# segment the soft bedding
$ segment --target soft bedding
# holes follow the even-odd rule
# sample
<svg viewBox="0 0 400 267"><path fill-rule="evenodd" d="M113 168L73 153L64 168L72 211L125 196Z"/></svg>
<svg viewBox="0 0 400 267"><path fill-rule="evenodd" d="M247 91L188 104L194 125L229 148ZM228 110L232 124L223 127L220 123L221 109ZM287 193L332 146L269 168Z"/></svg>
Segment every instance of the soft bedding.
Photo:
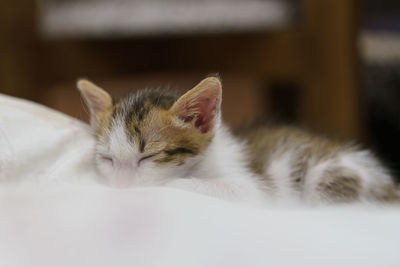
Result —
<svg viewBox="0 0 400 267"><path fill-rule="evenodd" d="M149 188L113 189L106 186L96 172L92 159L93 140L87 125L50 109L22 100L0 95L0 266L325 266L400 266L400 206L352 205L329 207L276 206L272 204L262 208L247 207L188 192L165 188Z"/></svg>

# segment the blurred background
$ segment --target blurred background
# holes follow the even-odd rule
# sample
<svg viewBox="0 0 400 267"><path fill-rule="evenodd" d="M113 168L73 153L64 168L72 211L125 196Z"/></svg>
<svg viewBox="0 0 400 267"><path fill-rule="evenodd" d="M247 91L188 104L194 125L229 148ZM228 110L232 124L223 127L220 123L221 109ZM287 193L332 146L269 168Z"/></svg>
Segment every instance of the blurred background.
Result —
<svg viewBox="0 0 400 267"><path fill-rule="evenodd" d="M257 120L273 119L303 125L315 131L352 139L372 147L394 171L400 170L400 45L400 1L393 0L195 0L2 0L0 4L0 92L36 101L86 121L87 116L75 86L78 77L87 77L117 96L137 88L152 86L164 86L186 91L209 73L220 73L224 84L223 114L227 123L234 127Z"/></svg>

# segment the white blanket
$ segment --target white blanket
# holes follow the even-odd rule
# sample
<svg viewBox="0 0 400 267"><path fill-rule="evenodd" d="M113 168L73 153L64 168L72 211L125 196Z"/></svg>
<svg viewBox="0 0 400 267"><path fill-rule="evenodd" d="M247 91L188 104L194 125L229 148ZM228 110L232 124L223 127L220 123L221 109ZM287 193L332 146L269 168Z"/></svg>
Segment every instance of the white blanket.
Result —
<svg viewBox="0 0 400 267"><path fill-rule="evenodd" d="M87 125L54 111L32 103L0 95L0 267L28 266L244 266L400 266L400 207L385 207L361 205L311 208L301 207L277 207L271 206L260 209L241 206L197 194L164 188L142 188L123 190L111 189L104 185L96 173L92 158L93 141Z"/></svg>

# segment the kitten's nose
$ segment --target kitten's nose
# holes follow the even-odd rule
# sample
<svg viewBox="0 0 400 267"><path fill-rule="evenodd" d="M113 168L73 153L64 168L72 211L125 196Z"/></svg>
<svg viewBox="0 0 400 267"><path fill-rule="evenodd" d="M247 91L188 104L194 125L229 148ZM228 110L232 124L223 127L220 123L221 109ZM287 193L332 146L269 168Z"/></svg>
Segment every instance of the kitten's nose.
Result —
<svg viewBox="0 0 400 267"><path fill-rule="evenodd" d="M135 167L132 166L132 164L124 163L119 163L116 167L116 168L115 172L113 176L110 180L110 186L118 188L124 188L128 187L133 184L132 183L134 179L135 173Z"/></svg>

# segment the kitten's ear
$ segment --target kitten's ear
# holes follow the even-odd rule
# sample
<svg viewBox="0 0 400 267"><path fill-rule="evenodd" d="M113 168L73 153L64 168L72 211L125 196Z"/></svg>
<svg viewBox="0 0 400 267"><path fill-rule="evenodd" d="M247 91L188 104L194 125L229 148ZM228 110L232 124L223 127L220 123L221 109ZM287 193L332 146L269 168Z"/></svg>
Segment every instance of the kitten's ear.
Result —
<svg viewBox="0 0 400 267"><path fill-rule="evenodd" d="M221 81L215 77L210 77L203 80L197 85L182 96L175 102L171 109L172 113L185 123L193 123L193 125L203 133L206 133L212 129L220 118L220 114L222 95L222 88Z"/></svg>
<svg viewBox="0 0 400 267"><path fill-rule="evenodd" d="M82 96L90 111L90 123L93 128L97 128L101 114L110 109L113 105L111 96L105 91L96 85L89 81L84 79L80 79L77 83L77 86Z"/></svg>

